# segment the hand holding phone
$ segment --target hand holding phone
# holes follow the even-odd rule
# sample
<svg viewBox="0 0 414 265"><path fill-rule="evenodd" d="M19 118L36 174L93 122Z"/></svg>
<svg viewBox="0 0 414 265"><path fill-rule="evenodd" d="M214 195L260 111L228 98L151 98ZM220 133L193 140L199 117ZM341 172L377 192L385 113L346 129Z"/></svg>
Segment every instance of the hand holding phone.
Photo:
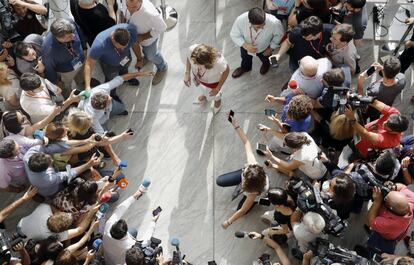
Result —
<svg viewBox="0 0 414 265"><path fill-rule="evenodd" d="M233 122L234 112L233 110L230 110L228 117L228 120L231 124Z"/></svg>
<svg viewBox="0 0 414 265"><path fill-rule="evenodd" d="M375 69L376 71L375 66L371 66L366 72L366 73L368 77L372 75L375 71Z"/></svg>
<svg viewBox="0 0 414 265"><path fill-rule="evenodd" d="M268 116L275 116L276 115L276 111L273 109L265 109L265 115Z"/></svg>
<svg viewBox="0 0 414 265"><path fill-rule="evenodd" d="M271 56L273 57L270 57L270 61L271 65L273 68L277 68L279 66L277 58L275 56Z"/></svg>
<svg viewBox="0 0 414 265"><path fill-rule="evenodd" d="M126 132L131 135L134 135L134 132L130 127Z"/></svg>

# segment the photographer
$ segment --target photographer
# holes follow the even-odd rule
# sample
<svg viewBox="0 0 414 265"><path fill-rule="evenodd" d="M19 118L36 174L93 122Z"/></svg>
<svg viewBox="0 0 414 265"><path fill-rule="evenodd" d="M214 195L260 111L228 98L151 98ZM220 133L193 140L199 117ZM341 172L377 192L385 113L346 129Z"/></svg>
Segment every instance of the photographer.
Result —
<svg viewBox="0 0 414 265"><path fill-rule="evenodd" d="M217 185L222 187L237 186L233 195L234 200L239 194L243 193L243 197L239 204L235 213L229 218L222 223L222 227L226 229L233 223L248 213L250 209L254 206L256 200L269 189L269 180L262 166L258 165L249 140L244 132L238 124L238 123L234 117L229 115L229 120L243 143L247 160L247 163L244 168L218 176L216 181Z"/></svg>
<svg viewBox="0 0 414 265"><path fill-rule="evenodd" d="M365 9L366 0L347 0L345 1L341 1L338 5L331 9L331 11L336 18L341 21L332 21L338 23L346 23L351 25L355 31L354 41L356 45L361 45L365 30L367 25L368 19L366 8Z"/></svg>
<svg viewBox="0 0 414 265"><path fill-rule="evenodd" d="M38 20L37 15L42 15L46 16L48 11L48 10L45 6L34 1L28 0L8 0L12 7L14 12L18 17L18 21L14 27L16 31L20 36L20 39L24 39L26 37L31 34L35 34L42 35L45 30L46 30Z"/></svg>
<svg viewBox="0 0 414 265"><path fill-rule="evenodd" d="M370 84L366 89L366 94L373 97L387 105L392 106L396 97L398 96L405 87L406 83L405 75L402 73L400 73L401 65L399 60L395 57L390 57L385 60L383 65L376 63L371 65L383 78L376 81ZM358 94L363 95L364 87L364 82L372 73L367 70L360 74L358 80ZM370 121L377 120L380 116L380 112L371 107L365 112L365 119L370 118Z"/></svg>
<svg viewBox="0 0 414 265"><path fill-rule="evenodd" d="M347 165L351 154L353 154L353 159L362 157L363 159L367 159L369 149L377 150L381 150L398 146L400 142L402 134L408 127L408 119L400 114L399 110L393 107L387 105L378 100L374 100L370 105L382 113L382 116L377 120L371 122L363 126L359 124L352 109L348 106L345 112L348 122L352 124L356 134L353 141L347 146L343 150L339 159L339 167Z"/></svg>
<svg viewBox="0 0 414 265"><path fill-rule="evenodd" d="M368 247L374 249L376 248L386 253L394 253L397 242L405 236L410 225L413 219L414 201L414 193L405 186L401 184L396 184L396 190L390 192L384 196L383 195L378 187L374 187L373 192L373 203L370 208L367 215L366 224L371 228L372 232L367 243Z"/></svg>
<svg viewBox="0 0 414 265"><path fill-rule="evenodd" d="M140 186L133 195L128 198L118 205L106 223L104 231L103 240L105 263L108 264L124 264L125 260L125 255L128 249L129 249L135 245L138 232L136 229L132 228L129 229L125 219L122 218L133 203L141 197L147 190ZM152 234L154 233L156 221L158 220L159 215L154 216L149 228L148 232L144 234L145 236L141 244L142 247L150 246Z"/></svg>

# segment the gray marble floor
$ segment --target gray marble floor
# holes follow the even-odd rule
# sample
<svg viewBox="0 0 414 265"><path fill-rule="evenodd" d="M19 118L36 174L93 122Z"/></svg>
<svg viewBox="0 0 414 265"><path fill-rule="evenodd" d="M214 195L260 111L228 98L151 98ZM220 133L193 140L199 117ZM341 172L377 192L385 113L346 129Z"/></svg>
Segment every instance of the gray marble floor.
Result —
<svg viewBox="0 0 414 265"><path fill-rule="evenodd" d="M121 200L130 195L144 178L152 179L152 185L149 192L131 207L126 216L129 225L137 227L142 233L150 220L152 210L161 205L163 211L157 225L155 236L163 240L164 253L171 254L172 249L167 242L173 237L178 237L182 241L181 248L188 260L194 264L207 264L207 261L214 260L221 265L247 265L264 252L272 253L261 241L236 239L234 235L235 230L260 231L266 227L258 218L267 209L261 206L256 207L246 216L224 231L220 225L237 207L237 201L231 202L232 188L221 188L215 185L215 179L218 175L241 168L246 163L242 144L226 119L226 112L230 109L234 110L237 118L254 144L261 138L256 128L257 123L267 123L263 110L267 105L264 101L266 94L278 94L282 85L288 80L290 73L285 59L277 70L271 70L265 77L259 74L260 62L255 58L253 70L236 80L229 77L223 88L223 108L220 113L214 116L208 106L202 107L191 104L197 95L196 89L184 87L182 80L188 46L195 43L205 43L215 46L223 52L233 70L240 64L239 50L234 45L229 37L229 32L235 18L252 7L262 5L262 0L183 0L177 1L167 0L167 4L173 5L179 13L179 23L175 28L165 34L160 41L161 49L169 64L169 69L165 80L157 86L150 86L150 79L143 78L139 88L125 86L118 91L130 111L130 115L126 117L118 117L110 122L110 126L116 133L128 128L135 128L136 134L133 140L116 145L116 149L121 158L130 161L125 171L129 179L129 186L121 195ZM346 247L363 242L366 238L362 228L362 216L352 216L349 221L351 227L342 238L334 239ZM359 48L362 70L378 57L378 46L367 40L364 46ZM414 110L408 101L413 93L410 84L395 103L405 114L409 114ZM27 207L20 208L7 223L10 227L22 216L35 206L30 202ZM281 186L287 178L270 171L271 186ZM2 207L16 199L15 195L1 194Z"/></svg>

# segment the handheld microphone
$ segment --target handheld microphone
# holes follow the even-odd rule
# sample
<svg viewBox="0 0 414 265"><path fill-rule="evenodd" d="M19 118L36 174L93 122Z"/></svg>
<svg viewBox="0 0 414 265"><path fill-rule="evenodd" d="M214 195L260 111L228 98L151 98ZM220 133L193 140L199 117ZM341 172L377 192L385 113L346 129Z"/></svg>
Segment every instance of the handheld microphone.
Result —
<svg viewBox="0 0 414 265"><path fill-rule="evenodd" d="M109 208L109 205L107 203L103 203L100 207L97 213L96 212L96 216L97 220L99 220L105 217L106 214Z"/></svg>
<svg viewBox="0 0 414 265"><path fill-rule="evenodd" d="M247 238L252 238L254 237L247 232L245 231L236 231L235 233L235 237L240 238L244 238L249 237Z"/></svg>
<svg viewBox="0 0 414 265"><path fill-rule="evenodd" d="M102 195L99 200L100 203L105 203L109 201L111 199L112 195L110 191L108 191L103 194Z"/></svg>
<svg viewBox="0 0 414 265"><path fill-rule="evenodd" d="M118 168L122 169L127 167L128 165L128 161L126 160L121 160L121 161L118 166Z"/></svg>
<svg viewBox="0 0 414 265"><path fill-rule="evenodd" d="M96 238L98 239L95 239L92 245L93 250L96 252L98 252L100 247L101 246L103 242L101 238Z"/></svg>
<svg viewBox="0 0 414 265"><path fill-rule="evenodd" d="M120 180L116 182L117 187L122 188L120 189L125 189L128 185L129 183L127 178L124 178L120 179Z"/></svg>
<svg viewBox="0 0 414 265"><path fill-rule="evenodd" d="M139 188L139 192L140 191L143 193L147 192L148 189L151 183L151 181L146 179L145 178Z"/></svg>

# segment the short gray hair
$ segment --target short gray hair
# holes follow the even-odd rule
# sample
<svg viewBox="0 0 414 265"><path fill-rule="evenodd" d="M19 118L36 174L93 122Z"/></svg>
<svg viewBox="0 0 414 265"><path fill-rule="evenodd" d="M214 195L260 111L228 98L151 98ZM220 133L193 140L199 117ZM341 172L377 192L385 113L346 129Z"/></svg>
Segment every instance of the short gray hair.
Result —
<svg viewBox="0 0 414 265"><path fill-rule="evenodd" d="M63 37L68 34L74 33L75 31L75 27L73 23L66 19L62 18L57 18L51 25L50 30L54 37L59 38Z"/></svg>
<svg viewBox="0 0 414 265"><path fill-rule="evenodd" d="M314 234L320 234L323 230L325 227L325 221L321 215L317 213L313 212L308 212L304 215L303 219L303 223L308 229L308 230Z"/></svg>

